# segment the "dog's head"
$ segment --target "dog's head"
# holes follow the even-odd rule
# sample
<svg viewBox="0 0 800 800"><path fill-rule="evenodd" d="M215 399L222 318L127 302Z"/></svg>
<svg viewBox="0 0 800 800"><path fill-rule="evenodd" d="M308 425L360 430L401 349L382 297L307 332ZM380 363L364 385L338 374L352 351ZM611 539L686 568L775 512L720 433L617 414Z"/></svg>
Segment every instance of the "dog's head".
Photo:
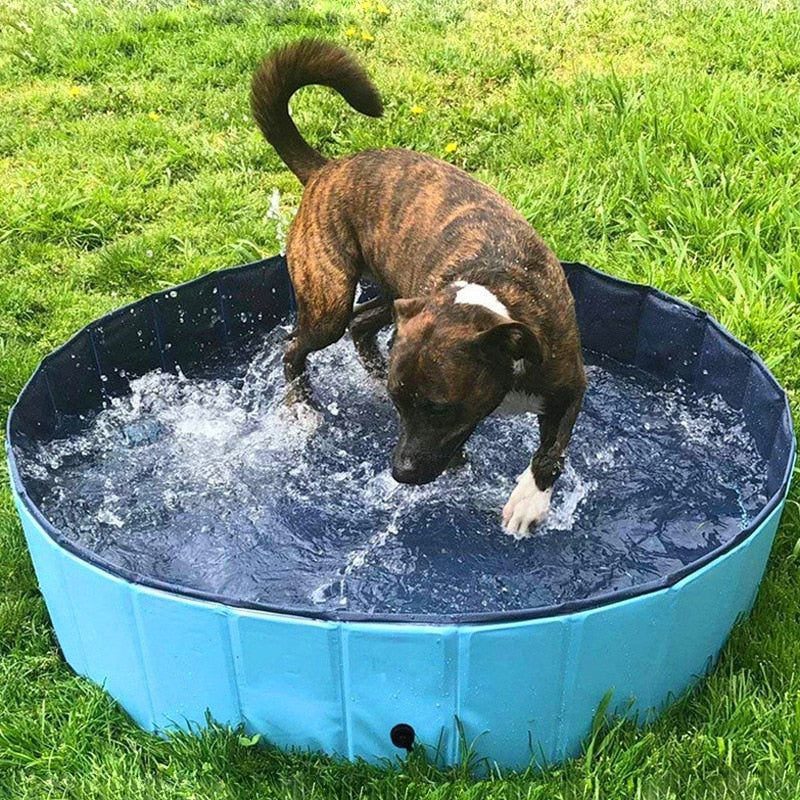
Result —
<svg viewBox="0 0 800 800"><path fill-rule="evenodd" d="M394 479L403 483L422 484L432 481L442 473L482 419L497 407L512 386L515 362L523 360L536 364L542 360L538 340L530 328L482 306L454 303L452 296L398 300L394 303L396 334L390 357L388 389L400 418L400 438L393 455L392 472Z"/></svg>

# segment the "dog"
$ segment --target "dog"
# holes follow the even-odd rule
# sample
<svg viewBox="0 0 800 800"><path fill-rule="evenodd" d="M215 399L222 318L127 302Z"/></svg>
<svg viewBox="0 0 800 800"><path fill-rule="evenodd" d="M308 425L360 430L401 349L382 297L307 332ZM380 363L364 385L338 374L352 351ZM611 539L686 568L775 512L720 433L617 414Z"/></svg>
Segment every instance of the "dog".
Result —
<svg viewBox="0 0 800 800"><path fill-rule="evenodd" d="M376 332L395 321L395 332L388 363L388 391L399 415L400 436L392 457L392 476L401 483L422 484L435 480L458 454L481 420L503 404L538 414L541 442L502 510L505 530L519 539L545 518L587 384L574 305L562 266L530 224L500 195L450 163L405 149L368 150L330 161L301 137L289 114L288 101L297 89L312 84L332 87L357 111L374 118L383 115L380 94L352 53L330 42L313 39L296 42L267 56L252 76L251 109L262 134L304 186L301 203L288 235L285 254L297 304L296 326L284 354L286 382L303 386L307 356L339 340L349 328L359 355L373 375L387 374L376 340ZM382 287L383 296L354 308L356 289L361 278L373 279Z"/></svg>

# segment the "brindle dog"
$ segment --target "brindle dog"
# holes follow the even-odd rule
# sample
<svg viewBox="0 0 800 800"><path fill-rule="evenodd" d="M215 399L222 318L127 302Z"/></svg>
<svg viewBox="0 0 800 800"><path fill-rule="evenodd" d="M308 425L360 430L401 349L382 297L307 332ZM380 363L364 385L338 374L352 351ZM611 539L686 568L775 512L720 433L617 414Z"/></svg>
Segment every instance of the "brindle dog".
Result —
<svg viewBox="0 0 800 800"><path fill-rule="evenodd" d="M401 435L393 456L392 474L397 481L420 484L434 480L449 464L481 420L505 401L513 398L539 414L541 443L503 510L504 527L515 536L526 535L531 524L544 519L586 385L574 305L560 263L525 219L501 196L451 164L403 149L368 150L330 162L304 141L288 114L288 100L297 89L313 83L335 88L357 111L375 117L382 115L381 97L365 72L348 51L325 41L304 40L273 53L260 65L252 81L251 106L260 131L306 188L290 231L285 252L297 302L297 326L283 358L287 380L302 385L307 356L339 340L349 326L360 356L375 373L383 368L375 334L395 318L396 334L388 365L388 389L400 417ZM384 296L353 310L358 280L366 274L381 285Z"/></svg>

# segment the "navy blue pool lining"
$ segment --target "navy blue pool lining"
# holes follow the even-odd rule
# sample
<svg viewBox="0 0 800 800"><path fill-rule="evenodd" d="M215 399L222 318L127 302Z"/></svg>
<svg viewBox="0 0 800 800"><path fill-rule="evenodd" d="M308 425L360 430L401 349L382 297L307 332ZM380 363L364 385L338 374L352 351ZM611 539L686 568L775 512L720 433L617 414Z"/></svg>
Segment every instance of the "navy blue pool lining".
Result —
<svg viewBox="0 0 800 800"><path fill-rule="evenodd" d="M436 625L509 623L586 611L668 588L747 540L765 521L786 496L796 456L796 446L787 396L759 357L729 333L707 313L651 287L621 280L579 263L565 262L564 266L579 309L586 301L579 288L587 275L608 285L640 295L644 304L646 295L674 308L716 330L725 341L749 361L780 401L780 413L770 452L774 450L781 432L789 443L779 485L755 519L734 538L691 563L654 581L584 599L530 609L454 614L372 614L342 610L318 610L245 601L169 583L112 564L86 548L69 540L45 518L26 490L18 470L12 444L25 437L24 424L32 425L30 418L19 425L20 408L37 381L42 381L54 414L60 414L47 373L47 366L61 356L71 355L70 367L76 363L77 356L69 350L82 335L88 337L88 351L81 355L95 373L98 391L104 400L119 393L120 386L101 381L101 375L112 376L112 371L97 345L97 337L112 320L122 320L147 308L153 313L154 330L161 363L150 368L172 369L179 361L167 346L170 327L153 309L154 305L195 289L217 296L207 308L215 307L221 321L218 341L208 340L205 345L221 346L278 323L286 314L267 313L268 320L248 332L235 322L237 310L224 307L234 297L225 293L225 278L258 273L275 274L277 270L286 273L283 257L276 257L207 274L187 283L152 295L108 314L82 328L70 340L43 359L21 392L8 417L6 445L12 486L23 506L54 542L83 561L131 583L203 601L266 612L337 622L403 623ZM285 282L268 288L282 288L289 315L294 312L294 301L287 277ZM264 313L263 306L255 306L238 319L244 324L247 313Z"/></svg>

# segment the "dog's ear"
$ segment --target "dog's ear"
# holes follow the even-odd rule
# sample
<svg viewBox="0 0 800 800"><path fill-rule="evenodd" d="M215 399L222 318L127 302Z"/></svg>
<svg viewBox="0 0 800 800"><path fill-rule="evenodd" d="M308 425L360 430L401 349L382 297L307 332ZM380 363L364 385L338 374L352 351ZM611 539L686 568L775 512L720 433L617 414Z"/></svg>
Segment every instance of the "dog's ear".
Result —
<svg viewBox="0 0 800 800"><path fill-rule="evenodd" d="M395 323L399 326L416 316L422 311L426 304L426 299L418 297L416 298L400 299L394 300L393 308Z"/></svg>
<svg viewBox="0 0 800 800"><path fill-rule="evenodd" d="M530 327L519 322L502 322L477 335L476 343L482 352L490 356L501 353L509 356L514 360L523 359L539 365L543 360L541 347L538 339Z"/></svg>

